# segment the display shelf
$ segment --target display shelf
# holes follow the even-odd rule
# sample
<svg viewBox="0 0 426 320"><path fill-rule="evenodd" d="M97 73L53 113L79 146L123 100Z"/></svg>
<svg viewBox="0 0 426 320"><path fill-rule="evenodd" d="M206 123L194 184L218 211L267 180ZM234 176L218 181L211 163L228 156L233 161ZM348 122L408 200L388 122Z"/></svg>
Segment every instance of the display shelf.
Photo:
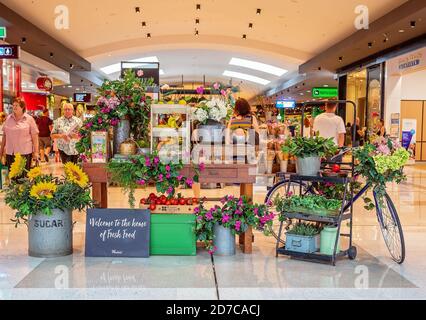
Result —
<svg viewBox="0 0 426 320"><path fill-rule="evenodd" d="M187 128L174 129L176 128L167 128L155 127L153 128L152 129L152 133L153 137L186 137L187 133L185 129Z"/></svg>
<svg viewBox="0 0 426 320"><path fill-rule="evenodd" d="M186 114L191 109L190 107L186 105L172 104L153 104L151 107L152 113L157 114Z"/></svg>
<svg viewBox="0 0 426 320"><path fill-rule="evenodd" d="M336 223L340 220L339 216L332 217L318 216L320 215L301 213L284 213L286 214L282 214L288 219L292 219L303 220L312 222L331 223ZM346 220L351 218L351 214L345 214L342 216L342 220Z"/></svg>

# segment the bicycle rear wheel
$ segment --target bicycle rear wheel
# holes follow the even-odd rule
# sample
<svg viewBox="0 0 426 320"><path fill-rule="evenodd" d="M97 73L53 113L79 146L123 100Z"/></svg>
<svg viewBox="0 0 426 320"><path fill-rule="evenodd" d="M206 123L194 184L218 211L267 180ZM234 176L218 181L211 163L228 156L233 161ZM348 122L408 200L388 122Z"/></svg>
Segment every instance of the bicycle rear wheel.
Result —
<svg viewBox="0 0 426 320"><path fill-rule="evenodd" d="M376 191L373 192L376 206L376 211L383 237L387 247L393 260L399 264L403 263L405 259L405 245L402 227L399 219L397 211L390 197L386 192L381 202L379 196Z"/></svg>
<svg viewBox="0 0 426 320"><path fill-rule="evenodd" d="M289 180L285 178L285 180L279 182L272 187L267 194L265 200L265 204L272 203L272 207L271 205L269 210L277 214L273 222L272 227L269 227L269 230L272 236L273 236L283 244L286 243L282 239L278 239L279 227L280 229L279 213L274 205L274 201L277 197L282 198L286 198L287 196ZM302 189L302 194L311 193L308 186L305 183L301 182L292 181L290 187L289 191L293 194L299 194L301 187Z"/></svg>

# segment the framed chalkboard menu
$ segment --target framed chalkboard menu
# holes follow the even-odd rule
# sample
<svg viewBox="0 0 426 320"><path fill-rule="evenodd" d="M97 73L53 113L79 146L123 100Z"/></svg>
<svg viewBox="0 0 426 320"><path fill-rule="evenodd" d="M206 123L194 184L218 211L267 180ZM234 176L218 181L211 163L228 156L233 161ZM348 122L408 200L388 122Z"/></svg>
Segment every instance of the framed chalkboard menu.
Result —
<svg viewBox="0 0 426 320"><path fill-rule="evenodd" d="M140 257L145 258L150 256L150 219L151 215L149 210L125 209L89 209L87 213L86 226L85 257Z"/></svg>

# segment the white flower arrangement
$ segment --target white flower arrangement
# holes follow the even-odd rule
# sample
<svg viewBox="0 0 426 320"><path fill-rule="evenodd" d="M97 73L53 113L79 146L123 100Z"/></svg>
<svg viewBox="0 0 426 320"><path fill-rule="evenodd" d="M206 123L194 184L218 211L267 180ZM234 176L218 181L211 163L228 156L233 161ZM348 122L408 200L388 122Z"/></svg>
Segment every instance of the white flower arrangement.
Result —
<svg viewBox="0 0 426 320"><path fill-rule="evenodd" d="M225 119L229 119L232 113L232 107L224 99L216 98L211 99L213 100L203 101L200 103L199 107L192 109L192 120L199 121L200 123L205 124L209 118L210 119L219 122Z"/></svg>

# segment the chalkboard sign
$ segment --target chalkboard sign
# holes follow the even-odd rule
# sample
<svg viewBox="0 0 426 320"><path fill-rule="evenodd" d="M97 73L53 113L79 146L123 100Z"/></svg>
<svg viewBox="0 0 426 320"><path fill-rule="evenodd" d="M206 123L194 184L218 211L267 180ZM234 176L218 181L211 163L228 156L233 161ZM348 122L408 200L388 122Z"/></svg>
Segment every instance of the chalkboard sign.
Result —
<svg viewBox="0 0 426 320"><path fill-rule="evenodd" d="M118 209L89 209L87 213L86 228L85 257L140 257L144 258L149 257L150 239L150 210Z"/></svg>

